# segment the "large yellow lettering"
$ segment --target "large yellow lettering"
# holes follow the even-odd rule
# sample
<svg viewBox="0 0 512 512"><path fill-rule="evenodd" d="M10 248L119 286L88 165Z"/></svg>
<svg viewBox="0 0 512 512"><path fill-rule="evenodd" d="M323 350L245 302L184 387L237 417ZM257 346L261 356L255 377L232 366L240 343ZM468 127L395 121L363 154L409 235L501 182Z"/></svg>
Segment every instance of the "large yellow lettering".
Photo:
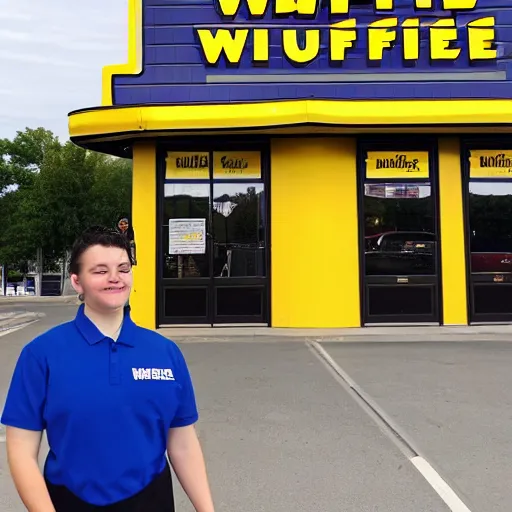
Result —
<svg viewBox="0 0 512 512"><path fill-rule="evenodd" d="M301 17L306 17L315 18L318 5L318 0L275 0L275 16L281 16L295 14Z"/></svg>
<svg viewBox="0 0 512 512"><path fill-rule="evenodd" d="M440 19L432 24L429 31L430 35L430 58L433 60L453 60L457 59L461 52L461 48L450 48L450 43L457 40L457 31L454 19Z"/></svg>
<svg viewBox="0 0 512 512"><path fill-rule="evenodd" d="M375 9L378 10L393 10L394 8L394 0L376 0L375 5Z"/></svg>
<svg viewBox="0 0 512 512"><path fill-rule="evenodd" d="M346 50L352 47L357 38L356 23L356 18L351 18L331 25L329 32L330 44L329 42L330 50L330 58L331 62L337 62L344 61L346 57Z"/></svg>
<svg viewBox="0 0 512 512"><path fill-rule="evenodd" d="M368 27L368 56L369 60L382 60L383 56L383 52L385 48L391 48L393 43L396 39L396 30L387 30L398 26L398 18L387 18L373 22Z"/></svg>
<svg viewBox="0 0 512 512"><path fill-rule="evenodd" d="M494 46L495 38L495 17L487 17L468 22L468 38L469 56L470 60L491 59L497 59L497 50Z"/></svg>
<svg viewBox="0 0 512 512"><path fill-rule="evenodd" d="M331 15L334 14L347 14L349 11L349 0L331 0L329 3L329 11Z"/></svg>
<svg viewBox="0 0 512 512"><path fill-rule="evenodd" d="M220 10L221 15L227 17L233 17L237 15L239 8L240 10L242 0L217 0L218 6ZM249 9L249 12L252 17L262 17L265 13L268 4L268 0L247 0L247 4Z"/></svg>
<svg viewBox="0 0 512 512"><path fill-rule="evenodd" d="M477 0L444 0L443 4L443 8L446 10L455 9L474 9L476 6Z"/></svg>
<svg viewBox="0 0 512 512"><path fill-rule="evenodd" d="M268 63L269 57L269 29L255 29L253 33L253 63L258 64Z"/></svg>
<svg viewBox="0 0 512 512"><path fill-rule="evenodd" d="M297 30L283 30L283 46L284 54L293 65L304 65L314 60L318 55L320 48L320 30L305 30L305 45L303 49L300 48L297 40Z"/></svg>
<svg viewBox="0 0 512 512"><path fill-rule="evenodd" d="M405 60L416 60L419 58L420 42L420 32L419 30L420 22L419 18L413 18L405 20L402 24L403 30L403 55Z"/></svg>
<svg viewBox="0 0 512 512"><path fill-rule="evenodd" d="M248 29L234 29L234 36L229 29L218 29L214 36L211 30L207 29L198 29L197 32L208 64L213 65L218 64L222 54L224 51L227 62L233 65L240 62L245 46L249 31Z"/></svg>
<svg viewBox="0 0 512 512"><path fill-rule="evenodd" d="M433 6L432 0L416 0L415 5L417 9L431 9Z"/></svg>

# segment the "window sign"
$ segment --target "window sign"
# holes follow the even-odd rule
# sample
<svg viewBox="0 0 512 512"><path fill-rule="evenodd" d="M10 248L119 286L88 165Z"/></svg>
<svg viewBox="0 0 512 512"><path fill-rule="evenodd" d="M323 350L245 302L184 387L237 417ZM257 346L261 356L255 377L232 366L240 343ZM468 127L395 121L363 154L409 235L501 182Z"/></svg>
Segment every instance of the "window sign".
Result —
<svg viewBox="0 0 512 512"><path fill-rule="evenodd" d="M470 150L470 178L512 178L512 150Z"/></svg>
<svg viewBox="0 0 512 512"><path fill-rule="evenodd" d="M206 223L205 219L169 219L169 255L175 255L206 254Z"/></svg>
<svg viewBox="0 0 512 512"><path fill-rule="evenodd" d="M394 151L370 151L367 153L366 166L366 179L422 179L429 178L429 153L426 151L421 152L409 151L400 152Z"/></svg>
<svg viewBox="0 0 512 512"><path fill-rule="evenodd" d="M227 151L225 152L214 152L213 159L214 179L261 179L261 154L257 151Z"/></svg>
<svg viewBox="0 0 512 512"><path fill-rule="evenodd" d="M204 179L209 179L209 152L168 152L166 160L166 179L179 179L183 180Z"/></svg>

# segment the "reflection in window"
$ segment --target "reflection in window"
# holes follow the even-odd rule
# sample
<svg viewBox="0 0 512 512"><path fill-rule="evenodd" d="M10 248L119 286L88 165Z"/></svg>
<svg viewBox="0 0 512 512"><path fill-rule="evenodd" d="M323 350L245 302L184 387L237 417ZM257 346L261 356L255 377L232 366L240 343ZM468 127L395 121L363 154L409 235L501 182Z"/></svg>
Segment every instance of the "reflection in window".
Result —
<svg viewBox="0 0 512 512"><path fill-rule="evenodd" d="M469 182L469 215L470 235L471 269L472 273L496 273L503 274L512 272L512 182Z"/></svg>
<svg viewBox="0 0 512 512"><path fill-rule="evenodd" d="M216 184L214 186L213 209L214 264L214 277L253 277L266 275L265 260L265 202L264 185L260 183Z"/></svg>
<svg viewBox="0 0 512 512"><path fill-rule="evenodd" d="M165 184L163 238L164 257L163 278L186 278L209 277L209 266L206 239L208 229L210 186L206 183L196 183L192 184ZM198 228L192 229L190 233L184 232L180 234L182 248L186 246L187 239L192 242L202 236L204 241L204 249L200 248L201 244L190 243L190 252L180 252L180 254L171 254L170 241L170 222L174 219L204 219L206 229ZM174 251L178 250L176 245Z"/></svg>
<svg viewBox="0 0 512 512"><path fill-rule="evenodd" d="M364 208L365 236L365 263L367 275L431 275L436 273L435 259L437 240L430 185L425 183L416 184L412 183L372 183L365 185Z"/></svg>

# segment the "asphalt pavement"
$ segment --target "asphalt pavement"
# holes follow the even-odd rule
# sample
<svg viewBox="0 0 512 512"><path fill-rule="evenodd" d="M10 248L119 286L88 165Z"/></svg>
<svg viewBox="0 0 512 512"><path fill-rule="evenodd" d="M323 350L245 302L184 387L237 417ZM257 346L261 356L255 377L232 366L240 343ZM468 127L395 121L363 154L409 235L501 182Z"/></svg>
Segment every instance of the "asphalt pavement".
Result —
<svg viewBox="0 0 512 512"><path fill-rule="evenodd" d="M253 340L179 341L192 373L200 412L198 431L204 448L217 511L240 512L446 512L509 512L512 501L512 489L508 483L512 444L509 434L512 420L511 374L512 346L507 340L408 343L368 342L360 335L358 341L318 343L310 340L276 338L273 342ZM40 314L38 321L8 335L0 335L0 407L3 403L14 365L22 346L44 329L73 317L77 305L55 304L29 304L22 308ZM10 480L5 459L5 445L0 431L0 512L24 510ZM176 481L177 511L193 511ZM0 315L15 306L0 306Z"/></svg>

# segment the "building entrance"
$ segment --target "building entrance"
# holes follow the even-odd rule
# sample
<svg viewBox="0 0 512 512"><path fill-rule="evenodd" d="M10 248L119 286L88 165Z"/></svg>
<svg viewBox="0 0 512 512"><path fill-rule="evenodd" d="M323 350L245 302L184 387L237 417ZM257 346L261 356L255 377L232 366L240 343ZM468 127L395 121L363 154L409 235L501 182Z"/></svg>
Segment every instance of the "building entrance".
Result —
<svg viewBox="0 0 512 512"><path fill-rule="evenodd" d="M184 153L168 152L165 157L165 177L162 193L162 224L159 307L159 324L269 324L268 277L268 199L260 151L209 151L202 153Z"/></svg>
<svg viewBox="0 0 512 512"><path fill-rule="evenodd" d="M432 152L423 149L389 150L389 144L381 147L374 146L360 150L361 215L360 224L363 250L362 273L363 323L439 323L440 300L437 201Z"/></svg>
<svg viewBox="0 0 512 512"><path fill-rule="evenodd" d="M467 152L465 180L467 237L468 241L470 316L471 323L488 322L512 322L512 177L512 150L492 149L472 149Z"/></svg>

